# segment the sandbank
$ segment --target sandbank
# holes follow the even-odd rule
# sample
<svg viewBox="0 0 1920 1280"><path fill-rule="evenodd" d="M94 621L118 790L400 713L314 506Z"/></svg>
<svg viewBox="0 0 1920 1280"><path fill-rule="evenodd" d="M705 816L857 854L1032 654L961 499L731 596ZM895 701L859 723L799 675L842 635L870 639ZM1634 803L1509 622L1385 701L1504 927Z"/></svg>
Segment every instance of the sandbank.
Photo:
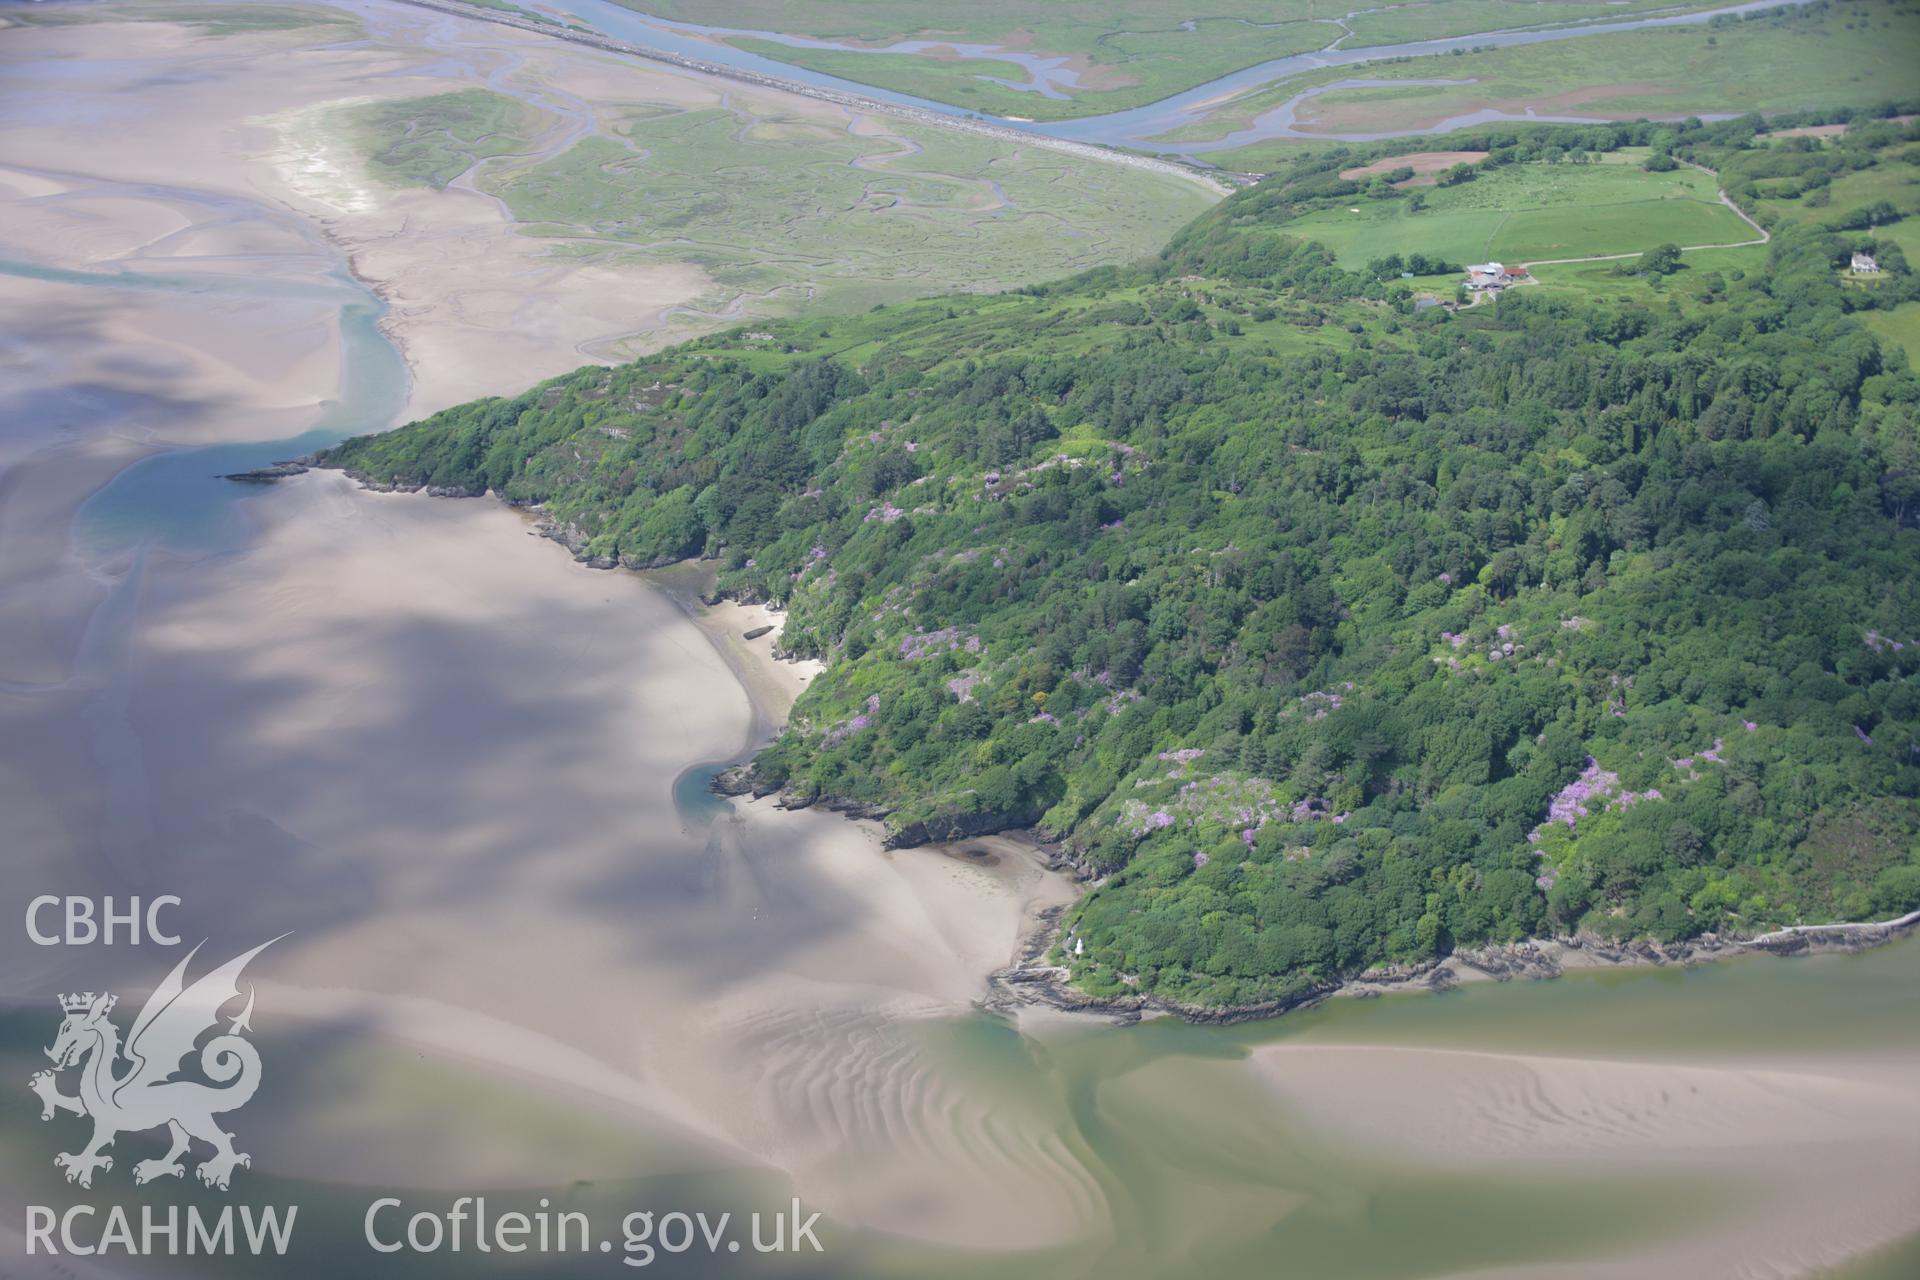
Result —
<svg viewBox="0 0 1920 1280"><path fill-rule="evenodd" d="M1699 1229L1608 1257L1473 1272L1477 1276L1789 1275L1810 1273L1885 1246L1920 1230L1920 1104L1909 1086L1920 1063L1911 1047L1725 1061L1571 1057L1392 1045L1279 1043L1253 1050L1252 1068L1317 1134L1348 1149L1445 1166L1527 1171L1543 1178L1600 1173L1689 1174L1753 1188L1733 1213L1702 1207Z"/></svg>

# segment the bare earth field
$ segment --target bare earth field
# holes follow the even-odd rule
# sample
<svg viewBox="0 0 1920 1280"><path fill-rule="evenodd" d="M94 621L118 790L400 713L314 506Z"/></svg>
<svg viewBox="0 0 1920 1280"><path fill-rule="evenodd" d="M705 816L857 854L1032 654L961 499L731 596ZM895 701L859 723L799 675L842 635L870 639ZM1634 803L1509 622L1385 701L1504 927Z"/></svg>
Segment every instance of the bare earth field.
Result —
<svg viewBox="0 0 1920 1280"><path fill-rule="evenodd" d="M1412 169L1416 175L1430 175L1444 171L1459 163L1475 164L1485 159L1488 153L1481 151L1426 151L1381 159L1362 166L1341 170L1339 177L1350 180L1382 173L1387 173L1404 167Z"/></svg>

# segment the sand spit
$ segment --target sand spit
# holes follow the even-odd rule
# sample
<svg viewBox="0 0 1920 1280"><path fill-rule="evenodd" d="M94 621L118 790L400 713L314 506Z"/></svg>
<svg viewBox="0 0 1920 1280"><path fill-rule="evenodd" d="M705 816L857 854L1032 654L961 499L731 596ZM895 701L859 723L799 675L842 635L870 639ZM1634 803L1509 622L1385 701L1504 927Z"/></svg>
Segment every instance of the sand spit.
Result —
<svg viewBox="0 0 1920 1280"><path fill-rule="evenodd" d="M63 70L63 87L89 106L66 113L41 112L0 125L12 176L0 175L0 199L11 198L6 239L23 256L56 266L127 270L236 270L236 255L260 252L230 228L178 209L162 189L186 182L195 191L284 206L337 245L312 256L322 272L344 251L356 274L390 303L383 326L407 354L416 376L406 416L419 416L484 394L507 394L590 361L623 358L664 343L670 311L711 292L711 281L694 265L585 260L551 253L549 244L523 235L495 199L458 184L441 191L387 187L370 178L337 123L342 108L374 101L424 96L479 84L593 113L554 85L580 82L622 99L670 100L687 92L682 78L491 25L466 23L398 5L345 6L366 32L335 22L275 33L213 37L158 21L98 21L9 31L15 56ZM151 76L156 55L169 67L163 80ZM111 131L95 127L102 111L116 117Z"/></svg>

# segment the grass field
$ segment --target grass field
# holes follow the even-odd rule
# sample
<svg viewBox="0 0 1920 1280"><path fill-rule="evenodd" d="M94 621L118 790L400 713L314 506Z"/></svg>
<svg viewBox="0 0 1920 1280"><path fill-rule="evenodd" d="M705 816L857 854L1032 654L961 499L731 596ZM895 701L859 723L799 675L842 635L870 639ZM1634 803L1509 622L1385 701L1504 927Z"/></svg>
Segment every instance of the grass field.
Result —
<svg viewBox="0 0 1920 1280"><path fill-rule="evenodd" d="M1321 93L1301 105L1299 127L1330 134L1415 132L1475 111L1623 119L1866 105L1913 95L1920 58L1920 5L1911 0L1841 0L1825 13L1781 16L1729 25L1655 29L1457 56L1427 57L1365 68L1364 76L1382 80L1446 79L1462 83L1346 89ZM1356 76L1355 69L1345 68L1296 78L1238 100L1176 136L1187 139L1223 137L1306 88ZM1279 140L1208 154L1210 162L1261 172L1303 143Z"/></svg>
<svg viewBox="0 0 1920 1280"><path fill-rule="evenodd" d="M1822 223L1843 212L1883 201L1908 214L1906 234L1911 234L1918 224L1911 214L1920 213L1920 163L1888 163L1842 175L1827 186L1827 198L1824 204L1811 203L1804 197L1790 199L1762 198L1757 203L1760 210L1783 221L1799 223ZM1903 239L1901 248L1912 254L1920 245L1911 247ZM1771 183L1759 186L1763 193ZM1916 156L1920 158L1920 148L1914 148Z"/></svg>
<svg viewBox="0 0 1920 1280"><path fill-rule="evenodd" d="M1633 302L1644 304L1661 297L1685 300L1707 290L1714 279L1734 272L1751 273L1765 271L1768 247L1757 245L1740 248L1696 251L1685 254L1681 271L1666 277L1619 273L1616 262L1573 263L1539 267L1533 273L1538 286L1547 290L1575 292L1596 301Z"/></svg>
<svg viewBox="0 0 1920 1280"><path fill-rule="evenodd" d="M1890 226L1875 229L1874 235L1894 241L1911 262L1920 262L1920 213L1910 213L1903 220ZM1911 205L1901 205L1903 209L1913 208Z"/></svg>
<svg viewBox="0 0 1920 1280"><path fill-rule="evenodd" d="M905 40L947 39L1043 57L1067 59L1080 78L1057 100L992 82L1029 83L1027 71L1002 56L959 58L936 50L900 54L799 48L745 37L734 42L763 55L829 74L986 112L1061 119L1126 109L1162 98L1259 62L1324 47L1343 35L1340 18L1352 32L1346 44L1358 47L1625 15L1648 9L1709 7L1697 0L1442 0L1372 11L1358 0L1227 0L1198 10L1166 0L1048 0L979 0L962 6L922 0L819 0L800 6L779 0L616 0L639 11L706 25L879 47Z"/></svg>
<svg viewBox="0 0 1920 1280"><path fill-rule="evenodd" d="M1881 340L1901 347L1915 365L1920 365L1920 302L1906 302L1891 310L1870 311L1857 313L1858 318Z"/></svg>
<svg viewBox="0 0 1920 1280"><path fill-rule="evenodd" d="M1685 245L1735 243L1755 237L1750 227L1718 202L1714 178L1691 169L1649 174L1639 167L1636 153L1626 152L1591 165L1534 163L1485 170L1471 183L1427 189L1425 210L1410 213L1406 200L1375 201L1359 197L1351 204L1318 211L1283 225L1283 231L1317 240L1333 250L1343 265L1355 267L1388 254L1418 252L1460 263L1493 259L1508 263L1640 251L1668 242Z"/></svg>
<svg viewBox="0 0 1920 1280"><path fill-rule="evenodd" d="M427 186L440 189L484 158L522 152L540 129L539 112L513 99L486 90L474 89L419 98L363 104L343 109L343 128L362 150L372 175L395 186Z"/></svg>
<svg viewBox="0 0 1920 1280"><path fill-rule="evenodd" d="M531 232L563 240L568 251L698 263L750 314L783 310L795 302L842 311L939 291L1000 289L1151 254L1173 231L1212 203L1211 194L1183 179L1073 157L1035 145L1010 152L1003 142L937 129L903 128L901 137L856 136L843 129L787 117L760 117L732 99L726 108L638 110L615 136L594 136L539 164L489 174L482 180Z"/></svg>

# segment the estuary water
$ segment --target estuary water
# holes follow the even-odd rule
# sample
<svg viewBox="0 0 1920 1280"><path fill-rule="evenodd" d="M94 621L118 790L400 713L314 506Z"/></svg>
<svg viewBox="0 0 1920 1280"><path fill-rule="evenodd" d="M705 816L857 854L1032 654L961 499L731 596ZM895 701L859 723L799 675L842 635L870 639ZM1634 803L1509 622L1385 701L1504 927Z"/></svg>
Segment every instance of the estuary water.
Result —
<svg viewBox="0 0 1920 1280"><path fill-rule="evenodd" d="M658 1258L668 1274L1074 1277L1353 1277L1788 1274L1901 1274L1920 1228L1920 944L1859 954L1616 972L1359 1001L1231 1028L984 1012L985 975L1009 958L1037 908L1074 891L1011 841L892 853L848 820L707 796L703 763L739 753L759 724L720 643L640 577L587 571L498 504L363 493L331 474L255 489L213 478L395 420L409 372L376 324L381 308L310 225L218 169L211 146L172 185L8 168L10 226L48 230L5 240L0 303L0 840L6 851L0 958L0 1072L16 1090L0 1121L0 1271L16 1272L22 1205L209 1203L211 1192L169 1179L135 1189L127 1170L158 1138L128 1133L94 1189L66 1185L50 1161L84 1137L72 1116L43 1123L25 1087L57 1025L56 990L116 990L129 1011L177 951L32 946L18 925L33 894L179 894L173 925L212 962L291 930L261 960L255 1028L267 1072L261 1095L229 1122L254 1158L232 1199L301 1207L287 1275L623 1275L620 1221L629 1211L819 1209L825 1255ZM436 1210L480 1192L501 1212L548 1202L590 1213L615 1256L374 1255L362 1227L376 1196ZM112 1275L259 1275L247 1259L116 1264ZM75 67L6 102L49 127ZM134 77L148 106L170 70L160 57Z"/></svg>
<svg viewBox="0 0 1920 1280"><path fill-rule="evenodd" d="M826 1259L756 1258L750 1267L683 1257L672 1274L875 1276L1154 1277L1181 1275L1395 1280L1443 1276L1834 1275L1878 1280L1906 1276L1916 1252L1914 1110L1898 1102L1920 1052L1920 949L1909 942L1857 957L1738 961L1684 972L1634 971L1335 1004L1254 1027L1015 1025L982 1015L904 1023L900 1050L926 1082L947 1081L998 1119L971 1137L989 1146L1041 1134L1054 1163L1048 1175L1079 1190L1074 1229L1056 1244L1021 1247L1029 1226L1006 1212L973 1216L974 1245L902 1237L844 1202L822 1222ZM377 1193L443 1212L457 1192L485 1191L496 1213L552 1201L608 1224L635 1208L748 1212L782 1203L789 1185L812 1207L817 1188L714 1155L683 1135L639 1128L606 1104L529 1088L522 1078L365 1042L342 1052L311 1036L288 1036L283 1015L261 1042L278 1069L275 1094L247 1118L257 1151L299 1129L286 1110L319 1110L369 1151L413 1140L447 1151L450 1130L483 1142L488 1153L455 1155L475 1168L578 1166L582 1180L450 1173L423 1186L383 1175L290 1176L264 1160L250 1197L302 1206L301 1244L279 1275L612 1275L602 1256L545 1258L518 1268L495 1257L371 1258L362 1239L366 1204ZM75 1193L24 1168L44 1144L22 1108L10 1108L0 1138L15 1181L54 1204ZM0 1015L0 1062L30 1070L45 1018ZM846 1086L896 1108L895 1083L848 1057ZM1439 1115L1439 1141L1407 1141L1354 1117L1372 1111L1418 1133L1417 1112ZM957 1200L976 1196L968 1163L924 1171ZM895 1116L905 1126L955 1122L906 1105ZM165 1186L138 1196L163 1205L192 1197ZM893 1140L916 1151L927 1135L903 1126ZM1835 1132L1781 1134L1812 1117Z"/></svg>
<svg viewBox="0 0 1920 1280"><path fill-rule="evenodd" d="M244 1117L258 1201L300 1204L304 1228L286 1275L610 1275L606 1258L370 1258L362 1222L376 1193L433 1209L480 1189L501 1213L547 1197L610 1224L636 1208L751 1212L797 1196L821 1211L833 1276L1097 1276L1381 1277L1807 1273L1898 1276L1920 1228L1920 943L1853 956L1741 959L1689 970L1625 970L1330 1004L1269 1022L1221 1028L968 1011L966 993L996 960L979 955L958 990L908 974L942 946L926 911L977 910L978 896L897 896L896 878L1015 865L1019 849L993 842L880 856L868 835L833 815L751 812L706 794L704 760L749 720L722 698L724 673L692 623L638 578L584 571L493 504L356 493L332 476L263 489L201 482L211 470L285 455L283 442L166 453L119 471L74 520L82 560L131 559L95 615L75 668L97 771L108 781L107 888L162 887L186 897L191 921L221 941L296 928L260 999L273 1087ZM299 442L333 437L350 409L378 422L405 389L364 298L332 295L342 328L337 398ZM18 1106L0 1124L8 1196L58 1205L83 1197L43 1164L51 1128ZM0 1015L0 1069L30 1074L49 1025L33 1003ZM187 1204L193 1190L167 1184L114 1195ZM791 1257L722 1273L822 1274ZM173 290L164 276L121 286Z"/></svg>

